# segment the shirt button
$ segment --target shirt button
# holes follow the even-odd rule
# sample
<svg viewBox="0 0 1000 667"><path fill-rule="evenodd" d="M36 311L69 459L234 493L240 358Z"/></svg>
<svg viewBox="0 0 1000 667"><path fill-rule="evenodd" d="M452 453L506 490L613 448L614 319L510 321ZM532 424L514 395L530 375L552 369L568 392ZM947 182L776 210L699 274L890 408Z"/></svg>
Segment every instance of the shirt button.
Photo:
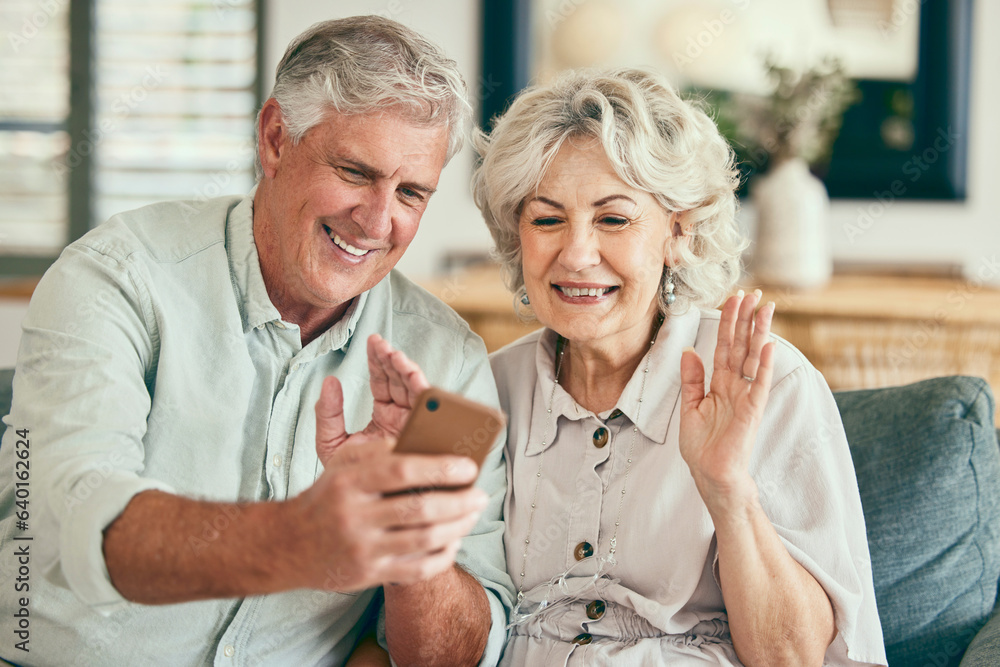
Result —
<svg viewBox="0 0 1000 667"><path fill-rule="evenodd" d="M622 416L623 412L619 409L616 408L609 416L608 419L615 419L621 416Z"/></svg>
<svg viewBox="0 0 1000 667"><path fill-rule="evenodd" d="M282 466L283 460L281 455L279 454L274 455L274 456L272 461L275 468L279 468Z"/></svg>
<svg viewBox="0 0 1000 667"><path fill-rule="evenodd" d="M227 657L231 657L233 656L235 652L235 648L231 645L226 645L224 649L224 655Z"/></svg>
<svg viewBox="0 0 1000 667"><path fill-rule="evenodd" d="M604 615L606 607L605 602L600 600L596 600L587 605L586 612L589 619L595 620L599 619Z"/></svg>
<svg viewBox="0 0 1000 667"><path fill-rule="evenodd" d="M577 645L584 645L588 644L592 642L592 635L588 633L581 633L574 638L571 642Z"/></svg>
<svg viewBox="0 0 1000 667"><path fill-rule="evenodd" d="M594 446L598 448L602 448L608 443L608 430L603 427L599 427L594 432L592 438Z"/></svg>
<svg viewBox="0 0 1000 667"><path fill-rule="evenodd" d="M578 561L592 556L594 552L592 545L588 542L584 541L575 546L574 555Z"/></svg>
<svg viewBox="0 0 1000 667"><path fill-rule="evenodd" d="M275 326L279 329L283 330L287 328L285 324L283 322L279 321L275 321Z"/></svg>

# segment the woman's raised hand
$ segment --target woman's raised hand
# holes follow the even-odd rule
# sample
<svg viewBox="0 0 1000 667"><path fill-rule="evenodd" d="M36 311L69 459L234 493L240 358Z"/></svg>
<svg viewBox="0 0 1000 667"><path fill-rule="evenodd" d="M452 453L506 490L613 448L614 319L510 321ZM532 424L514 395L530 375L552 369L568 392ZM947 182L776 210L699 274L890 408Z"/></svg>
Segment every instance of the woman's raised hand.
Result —
<svg viewBox="0 0 1000 667"><path fill-rule="evenodd" d="M774 303L769 303L754 314L761 297L759 290L745 297L742 292L727 299L722 311L709 391L705 394L705 370L701 358L693 348L685 349L681 361L681 379L680 450L691 471L700 493L711 511L714 502L725 502L741 495L756 492L749 471L749 462L762 414L769 394L773 369L774 342L769 342Z"/></svg>

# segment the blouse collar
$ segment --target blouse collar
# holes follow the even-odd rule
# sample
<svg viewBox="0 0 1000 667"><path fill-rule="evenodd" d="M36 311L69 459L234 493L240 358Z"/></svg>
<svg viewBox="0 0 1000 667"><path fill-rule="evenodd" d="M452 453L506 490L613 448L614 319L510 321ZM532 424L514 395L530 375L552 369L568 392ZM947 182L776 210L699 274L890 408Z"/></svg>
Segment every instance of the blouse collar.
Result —
<svg viewBox="0 0 1000 667"><path fill-rule="evenodd" d="M684 348L695 344L701 318L700 310L693 308L683 315L667 317L652 348L646 387L642 389L645 361L641 362L625 387L614 408L596 414L580 406L561 385L555 385L555 353L558 335L547 328L538 339L536 346L536 383L533 400L532 415L525 452L529 456L540 453L549 447L555 439L561 416L572 422L591 417L606 421L617 409L636 424L644 437L655 443L664 444L669 423L680 394L680 359ZM550 396L552 401L552 414L547 413ZM638 411L640 391L642 395L642 409Z"/></svg>

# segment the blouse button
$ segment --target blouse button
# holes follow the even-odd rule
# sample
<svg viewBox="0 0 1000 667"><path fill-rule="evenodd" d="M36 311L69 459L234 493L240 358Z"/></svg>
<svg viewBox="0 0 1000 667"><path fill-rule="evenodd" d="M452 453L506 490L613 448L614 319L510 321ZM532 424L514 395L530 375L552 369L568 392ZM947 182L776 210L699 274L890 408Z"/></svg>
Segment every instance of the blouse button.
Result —
<svg viewBox="0 0 1000 667"><path fill-rule="evenodd" d="M595 600L587 605L586 610L587 616L589 619L596 620L600 619L605 613L606 605L604 601L600 600Z"/></svg>
<svg viewBox="0 0 1000 667"><path fill-rule="evenodd" d="M594 446L598 448L602 448L608 443L608 429L599 426L594 432L592 438Z"/></svg>
<svg viewBox="0 0 1000 667"><path fill-rule="evenodd" d="M574 554L575 558L579 561L592 556L594 552L592 545L588 542L584 541L575 546Z"/></svg>
<svg viewBox="0 0 1000 667"><path fill-rule="evenodd" d="M623 412L619 409L616 408L609 416L608 418L609 420L618 418L619 417L623 415Z"/></svg>
<svg viewBox="0 0 1000 667"><path fill-rule="evenodd" d="M592 635L588 633L581 633L574 638L571 642L577 645L584 645L588 644L592 642Z"/></svg>

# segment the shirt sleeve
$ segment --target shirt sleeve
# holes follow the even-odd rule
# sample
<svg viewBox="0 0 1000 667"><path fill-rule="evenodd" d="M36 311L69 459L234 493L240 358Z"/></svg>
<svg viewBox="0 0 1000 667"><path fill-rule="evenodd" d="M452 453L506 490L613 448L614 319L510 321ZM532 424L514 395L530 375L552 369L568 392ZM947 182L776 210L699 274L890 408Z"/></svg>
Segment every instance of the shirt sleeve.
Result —
<svg viewBox="0 0 1000 667"><path fill-rule="evenodd" d="M84 603L105 614L127 603L111 583L103 555L103 530L121 514L132 497L145 490L160 489L172 493L170 486L140 476L144 459L143 439L151 398L144 379L155 353L156 339L148 324L152 319L148 295L140 290L129 257L114 258L79 243L68 247L39 283L32 298L24 323L15 376L11 420L31 432L33 525L36 560L47 579L74 592Z"/></svg>
<svg viewBox="0 0 1000 667"><path fill-rule="evenodd" d="M489 598L492 624L487 644L480 665L495 665L499 660L506 641L506 624L513 604L514 588L507 571L503 541L504 527L502 514L507 485L505 464L503 457L506 434L505 429L483 463L477 485L489 495L489 502L474 530L464 541L457 558L457 563L477 578L484 587ZM499 407L496 385L483 342L473 335L466 342L465 378L461 391L464 395L494 407Z"/></svg>
<svg viewBox="0 0 1000 667"><path fill-rule="evenodd" d="M852 459L838 410L832 394L821 374L804 360L802 364L778 381L772 389L761 425L750 468L758 487L762 506L789 552L823 587L833 605L837 635L827 652L825 665L886 665L881 627L876 604L864 518Z"/></svg>
<svg viewBox="0 0 1000 667"><path fill-rule="evenodd" d="M497 440L482 466L476 485L488 494L489 501L473 531L464 539L456 560L457 564L477 579L484 588L488 598L491 616L491 625L486 646L479 664L485 666L497 665L506 642L506 626L509 613L513 605L514 589L507 571L503 543L504 524L502 514L507 482L503 455L506 433ZM467 397L494 407L499 407L496 385L482 340L470 333L464 343L464 363L456 386L449 388ZM384 610L383 605L378 618L378 642L386 649Z"/></svg>

